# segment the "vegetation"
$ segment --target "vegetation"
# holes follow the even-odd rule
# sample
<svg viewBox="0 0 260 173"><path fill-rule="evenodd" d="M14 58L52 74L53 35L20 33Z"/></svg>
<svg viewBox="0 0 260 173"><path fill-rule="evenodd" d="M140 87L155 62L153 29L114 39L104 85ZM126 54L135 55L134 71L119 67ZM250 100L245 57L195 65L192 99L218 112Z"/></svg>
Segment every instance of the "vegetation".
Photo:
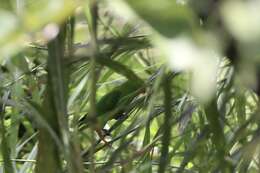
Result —
<svg viewBox="0 0 260 173"><path fill-rule="evenodd" d="M144 173L161 172L259 172L260 162L259 148L260 134L259 103L260 89L259 66L260 22L259 1L181 0L71 0L1 0L0 5L0 156L0 173L48 173L140 172Z"/></svg>

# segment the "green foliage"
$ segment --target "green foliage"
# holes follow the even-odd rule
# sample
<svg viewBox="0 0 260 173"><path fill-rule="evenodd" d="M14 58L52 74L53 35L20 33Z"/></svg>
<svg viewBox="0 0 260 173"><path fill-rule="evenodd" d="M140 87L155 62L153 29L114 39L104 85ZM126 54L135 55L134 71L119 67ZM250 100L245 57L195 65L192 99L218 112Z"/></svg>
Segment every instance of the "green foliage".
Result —
<svg viewBox="0 0 260 173"><path fill-rule="evenodd" d="M144 173L163 172L259 172L259 101L260 89L259 66L259 18L258 1L244 1L182 0L116 0L112 1L82 0L73 1L69 0L12 0L1 2L0 13L0 167L0 173L65 172L71 173L96 172L139 172ZM108 133L98 135L95 131Z"/></svg>
<svg viewBox="0 0 260 173"><path fill-rule="evenodd" d="M137 13L141 17L147 22L156 30L163 35L167 37L172 37L176 36L180 34L184 34L191 33L192 31L198 23L196 23L195 17L190 9L186 6L181 5L174 1L168 0L161 1L159 0L150 1L148 0L141 0L137 2L133 0L127 0L127 1L130 5Z"/></svg>

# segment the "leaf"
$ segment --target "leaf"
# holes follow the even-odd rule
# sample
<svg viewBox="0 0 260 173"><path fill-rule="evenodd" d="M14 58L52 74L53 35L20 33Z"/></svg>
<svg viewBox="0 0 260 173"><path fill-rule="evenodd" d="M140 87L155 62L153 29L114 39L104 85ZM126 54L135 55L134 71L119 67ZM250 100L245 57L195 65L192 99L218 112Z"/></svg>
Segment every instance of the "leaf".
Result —
<svg viewBox="0 0 260 173"><path fill-rule="evenodd" d="M76 6L75 2L71 0L58 0L54 1L48 0L47 1L43 0L38 0L40 1L31 1L33 2L27 4L27 10L25 11L24 12L22 20L26 31L34 31L39 29L45 25L51 22L58 23L60 23L66 19L74 10ZM41 7L40 11L39 7Z"/></svg>
<svg viewBox="0 0 260 173"><path fill-rule="evenodd" d="M100 57L97 60L100 64L105 65L112 69L116 72L122 75L127 77L130 81L136 81L138 83L143 83L142 79L141 79L130 69L124 65L120 63L118 63L118 62L111 59Z"/></svg>
<svg viewBox="0 0 260 173"><path fill-rule="evenodd" d="M167 166L170 162L169 153L169 148L171 135L171 131L172 127L171 122L170 124L172 118L171 103L172 96L171 89L171 81L168 76L165 76L163 80L162 87L163 87L164 95L164 103L165 111L163 127L162 146L161 150L161 154L159 162L159 166L158 173L161 173L165 172Z"/></svg>
<svg viewBox="0 0 260 173"><path fill-rule="evenodd" d="M25 173L30 171L34 165L34 163L29 162L25 162L22 166L19 171L19 173ZM29 154L26 159L29 160L35 160L37 153L37 149L38 143L36 143Z"/></svg>
<svg viewBox="0 0 260 173"><path fill-rule="evenodd" d="M191 34L192 30L196 27L195 18L192 12L188 7L189 6L177 4L176 1L168 0L160 1L162 0L141 0L137 1L133 0L126 0L126 1L133 9L137 14L147 22L157 31L161 34L167 37L173 37L182 34Z"/></svg>
<svg viewBox="0 0 260 173"><path fill-rule="evenodd" d="M13 173L14 173L14 166L11 161L10 156L11 158L11 152L8 138L6 136L6 129L4 123L4 117L5 113L6 101L8 97L9 93L7 92L6 92L3 98L0 103L1 103L0 106L0 131L2 140L1 141L1 150L3 157L4 164L3 168L4 172Z"/></svg>

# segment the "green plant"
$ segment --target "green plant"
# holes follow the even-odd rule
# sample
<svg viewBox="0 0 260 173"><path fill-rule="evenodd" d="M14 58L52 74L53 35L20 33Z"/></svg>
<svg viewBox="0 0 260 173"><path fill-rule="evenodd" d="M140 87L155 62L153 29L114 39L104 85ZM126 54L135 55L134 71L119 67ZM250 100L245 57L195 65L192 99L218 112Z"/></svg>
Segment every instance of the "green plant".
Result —
<svg viewBox="0 0 260 173"><path fill-rule="evenodd" d="M254 19L260 15L255 8L259 2L201 0L197 1L147 0L134 1L130 0L99 1L95 0L36 0L1 1L0 14L0 139L0 172L13 173L46 172L50 173L65 172L73 173L96 172L259 172L259 84L259 21ZM240 15L240 19L235 19L232 13Z"/></svg>

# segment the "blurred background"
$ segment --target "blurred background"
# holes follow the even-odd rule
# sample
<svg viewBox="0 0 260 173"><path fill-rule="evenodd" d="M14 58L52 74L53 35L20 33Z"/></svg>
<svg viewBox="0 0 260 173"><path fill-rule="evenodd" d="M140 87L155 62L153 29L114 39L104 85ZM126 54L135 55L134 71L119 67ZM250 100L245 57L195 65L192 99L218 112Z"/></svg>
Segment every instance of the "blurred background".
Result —
<svg viewBox="0 0 260 173"><path fill-rule="evenodd" d="M260 94L260 21L259 0L225 0L76 0L0 0L0 148L0 173L40 173L127 172L149 173L156 172L259 172L260 162L259 144L260 136L259 98Z"/></svg>

